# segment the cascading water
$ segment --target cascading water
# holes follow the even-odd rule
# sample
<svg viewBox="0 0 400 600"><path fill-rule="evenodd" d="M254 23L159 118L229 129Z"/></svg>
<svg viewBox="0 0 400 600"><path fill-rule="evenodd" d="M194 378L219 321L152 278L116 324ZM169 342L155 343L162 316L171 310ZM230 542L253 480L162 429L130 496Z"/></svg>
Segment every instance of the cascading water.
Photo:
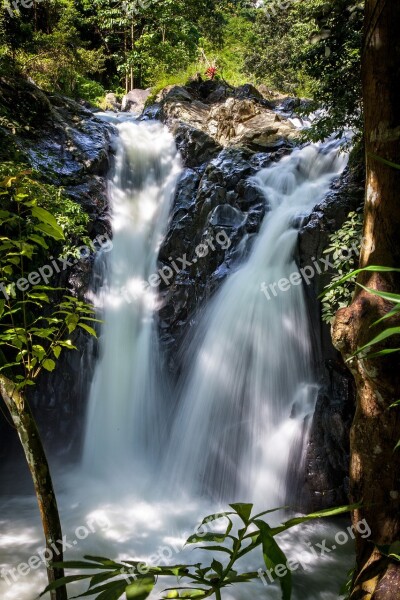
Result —
<svg viewBox="0 0 400 600"><path fill-rule="evenodd" d="M136 123L130 119L118 123L118 145L114 175L110 185L110 197L112 214L113 246L112 253L100 255L97 267L105 283L95 299L102 311L104 326L101 338L101 356L96 368L90 394L83 462L85 471L111 474L118 463L119 470L125 463L138 465L139 458L146 463L154 457L161 442L163 415L167 402L165 397L166 385L161 372L157 340L153 319L156 296L148 280L156 272L159 247L165 234L176 182L180 169L180 161L172 135L159 123Z"/></svg>
<svg viewBox="0 0 400 600"><path fill-rule="evenodd" d="M262 499L264 506L278 506L285 495L285 484L290 449L303 428L305 416L313 413L317 391L311 367L309 324L301 278L294 257L298 231L296 224L301 216L309 212L328 190L331 181L345 166L347 158L338 152L338 145L332 142L321 146L310 146L296 151L276 164L259 172L254 181L263 192L269 209L250 257L225 283L210 304L188 349L190 364L183 386L180 404L172 433L167 470L178 488L192 486L192 491L210 495L217 499ZM283 278L295 283L281 284L287 291L279 291L278 284Z"/></svg>
<svg viewBox="0 0 400 600"><path fill-rule="evenodd" d="M99 359L91 389L84 452L84 469L78 472L55 474L64 532L68 543L66 558L79 560L85 553L154 563L154 553L169 551L170 564L209 561L201 551L183 548L185 540L205 515L226 508L212 498L225 495L234 500L258 500L263 510L278 505L284 489L290 449L303 445L306 438L305 417L313 411L316 389L310 364L310 342L302 287L294 285L269 300L261 290L261 283L272 284L298 271L293 259L299 217L321 199L347 160L332 144L301 149L258 174L254 181L264 191L269 210L249 258L224 284L206 310L189 350L173 431L162 437L167 399L163 386L154 321L155 294L144 283L157 268L158 247L166 229L173 191L181 167L172 136L158 123L142 123L106 116L118 125L116 165L109 192L112 206L113 250L100 256L96 266L104 284L95 297L103 323ZM302 559L310 568L295 573L293 600L338 600L337 588L353 558L351 546L321 559L311 552L308 543L326 541L331 548L338 524L307 525L282 537L278 541L290 560ZM34 497L1 498L2 531L0 568L8 570L36 555L43 538ZM31 600L47 584L44 566L10 585L0 577L1 600ZM282 597L278 586L265 589L260 580L253 585L233 586L226 595L227 600L262 600L267 595L275 600ZM109 524L76 543L77 527L98 521ZM139 458L151 477L152 491L146 485L138 491ZM164 450L167 481L159 477L156 463ZM250 557L245 569L254 570L264 566L260 556ZM160 598L164 582L160 581L150 600ZM179 500L177 493L182 488L188 492L185 501ZM87 587L83 582L73 590L74 595ZM198 490L207 492L210 498L199 499ZM161 500L152 492L160 485Z"/></svg>

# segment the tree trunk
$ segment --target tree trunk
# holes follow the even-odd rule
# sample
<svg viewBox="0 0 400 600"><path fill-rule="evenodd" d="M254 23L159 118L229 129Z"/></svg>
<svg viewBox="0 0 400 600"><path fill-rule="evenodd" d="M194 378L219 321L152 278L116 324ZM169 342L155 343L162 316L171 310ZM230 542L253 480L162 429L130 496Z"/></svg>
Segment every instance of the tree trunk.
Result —
<svg viewBox="0 0 400 600"><path fill-rule="evenodd" d="M131 25L131 50L133 54L133 52L135 45L135 35L134 24L134 20L132 20ZM134 80L134 73L133 66L131 63L130 72L130 80L131 90L133 90L135 85Z"/></svg>
<svg viewBox="0 0 400 600"><path fill-rule="evenodd" d="M351 432L351 452L350 493L352 502L362 502L363 506L353 514L355 524L365 518L373 534L367 540L358 535L356 539L357 562L351 600L397 600L400 596L400 563L391 561L381 554L377 546L390 544L400 539L400 451L393 452L400 435L400 409L389 408L400 396L400 380L399 353L376 359L354 358L348 363L356 381L358 395L356 413ZM366 0L365 28L363 54L363 89L367 177L364 231L364 247L361 257L361 267L374 265L400 268L400 171L382 162L378 157L400 165L400 39L398 33L400 22L400 0ZM396 320L371 328L369 327L394 306L358 287L351 306L338 312L332 330L334 343L346 359L386 327L398 323ZM400 277L393 273L364 273L359 277L358 282L373 289L400 292ZM391 337L385 347L400 347Z"/></svg>
<svg viewBox="0 0 400 600"><path fill-rule="evenodd" d="M25 455L32 477L39 506L49 559L47 569L49 584L64 576L64 571L53 567L51 563L63 560L62 532L58 509L48 463L34 417L27 402L20 393L16 391L13 383L3 376L0 376L0 394L8 409L18 433ZM65 585L50 594L52 600L67 600L67 591Z"/></svg>

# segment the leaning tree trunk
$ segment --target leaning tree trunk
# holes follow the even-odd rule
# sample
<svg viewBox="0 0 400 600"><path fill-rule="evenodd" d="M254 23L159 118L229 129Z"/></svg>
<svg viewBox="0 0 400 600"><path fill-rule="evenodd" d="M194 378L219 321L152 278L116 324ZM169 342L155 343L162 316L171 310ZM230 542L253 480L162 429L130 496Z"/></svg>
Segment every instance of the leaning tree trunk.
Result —
<svg viewBox="0 0 400 600"><path fill-rule="evenodd" d="M49 467L38 429L28 403L20 393L16 391L13 383L3 376L0 376L0 394L4 401L12 418L20 439L32 477L39 506L46 543L48 563L47 561L47 569L49 584L65 576L63 569L54 568L52 564L63 560L62 532L58 509ZM50 593L52 600L68 600L66 587L64 586Z"/></svg>
<svg viewBox="0 0 400 600"><path fill-rule="evenodd" d="M383 358L373 359L357 358L350 361L350 367L355 377L358 392L356 413L351 432L351 500L362 503L362 507L353 514L354 523L366 518L372 532L371 539L357 538L357 563L351 600L398 600L400 596L400 563L388 560L377 547L400 540L400 451L393 451L400 436L400 409L389 408L400 396L400 365L399 354L391 354ZM364 232L364 248L361 258L361 267L376 265L400 268L400 171L379 159L400 164L400 0L366 0L365 28L363 54L363 93L365 117L365 136L367 175ZM369 327L393 306L359 288L350 307L338 312L333 328L333 342L347 360L358 347L371 340L385 326ZM362 273L357 282L377 290L400 292L400 280L397 274ZM386 347L400 347L399 339L391 338ZM398 324L396 320L385 324Z"/></svg>

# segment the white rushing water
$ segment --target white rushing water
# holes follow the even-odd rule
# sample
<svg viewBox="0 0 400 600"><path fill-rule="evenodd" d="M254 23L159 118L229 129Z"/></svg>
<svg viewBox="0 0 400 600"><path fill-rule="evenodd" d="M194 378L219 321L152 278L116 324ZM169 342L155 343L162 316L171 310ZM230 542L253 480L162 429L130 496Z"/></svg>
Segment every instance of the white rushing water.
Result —
<svg viewBox="0 0 400 600"><path fill-rule="evenodd" d="M115 170L109 192L112 215L113 245L112 251L100 257L96 266L105 281L95 300L102 310L101 316L104 320L100 345L100 355L90 393L83 461L84 471L107 475L116 474L116 464L121 471L126 466L136 465L136 474L140 459L146 468L157 458L157 449L161 447L162 433L165 420L164 412L168 403L167 385L162 374L153 315L156 299L155 288L148 284L150 276L157 272L157 259L160 245L165 234L177 178L180 172L180 161L173 137L160 123L137 123L129 119L118 123L118 141Z"/></svg>
<svg viewBox="0 0 400 600"><path fill-rule="evenodd" d="M269 210L249 256L224 283L203 314L189 346L172 427L168 413L169 390L162 373L154 319L155 292L143 283L157 270L158 251L167 226L174 188L181 168L173 137L162 125L107 117L118 126L116 163L109 189L112 208L113 250L100 256L95 269L105 282L94 297L104 324L101 330L100 353L90 393L82 470L69 475L54 474L67 547L66 558L80 558L85 554L166 564L203 562L205 553L182 545L205 515L226 509L226 500L258 502L263 510L284 503L289 455L295 446L300 462L307 434L307 417L313 413L317 390L311 366L311 344L303 286L295 285L268 300L261 288L262 283L273 284L298 272L294 257L299 219L325 195L333 178L342 170L347 160L332 143L304 148L259 172L254 181L264 193ZM33 600L45 586L46 574L43 565L20 576L15 567L36 555L44 543L36 503L30 491L17 497L0 498L0 597L4 600ZM279 537L279 542L289 558L302 561L303 566L295 575L293 600L338 600L338 586L351 566L352 543L320 558L309 547L324 540L332 547L335 533L349 524L309 524ZM280 600L281 593L277 585L265 587L260 580L249 586L233 586L223 593L223 600ZM264 568L261 552L242 563L244 571ZM85 538L77 537L77 530L91 522L96 529ZM139 486L144 471L150 476L149 486ZM164 582L160 581L152 600L160 598ZM85 589L80 583L70 593Z"/></svg>
<svg viewBox="0 0 400 600"><path fill-rule="evenodd" d="M304 419L314 411L317 390L311 369L311 353L308 315L300 276L294 257L298 232L298 217L307 214L329 189L330 182L345 166L347 159L333 142L324 146L313 145L296 151L276 164L260 171L255 178L256 185L262 190L269 208L250 257L225 283L210 304L188 349L189 367L183 387L180 405L171 437L171 446L168 461L168 472L179 487L192 483L192 491L208 494L217 499L245 498L262 500L267 506L279 506L285 499L285 486L289 455L293 442L302 434ZM297 283L287 286L287 291L279 291L278 284L283 278Z"/></svg>

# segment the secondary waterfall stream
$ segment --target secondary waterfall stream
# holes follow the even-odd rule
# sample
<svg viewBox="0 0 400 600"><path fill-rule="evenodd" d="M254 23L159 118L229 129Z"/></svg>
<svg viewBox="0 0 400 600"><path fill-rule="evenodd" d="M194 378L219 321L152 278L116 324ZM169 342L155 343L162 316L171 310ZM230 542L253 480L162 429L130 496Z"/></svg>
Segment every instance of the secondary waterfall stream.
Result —
<svg viewBox="0 0 400 600"><path fill-rule="evenodd" d="M330 182L345 166L347 157L338 153L338 145L332 142L322 146L310 146L294 152L276 164L260 171L254 181L262 191L269 209L249 258L224 284L211 302L188 349L189 365L183 386L181 401L171 437L172 443L168 460L168 470L183 487L185 482L194 483L194 491L206 492L216 499L246 498L260 499L269 506L279 506L285 500L288 460L292 444L303 431L304 418L313 414L318 389L311 368L311 344L307 311L301 277L294 258L300 218L308 213L329 188Z"/></svg>

